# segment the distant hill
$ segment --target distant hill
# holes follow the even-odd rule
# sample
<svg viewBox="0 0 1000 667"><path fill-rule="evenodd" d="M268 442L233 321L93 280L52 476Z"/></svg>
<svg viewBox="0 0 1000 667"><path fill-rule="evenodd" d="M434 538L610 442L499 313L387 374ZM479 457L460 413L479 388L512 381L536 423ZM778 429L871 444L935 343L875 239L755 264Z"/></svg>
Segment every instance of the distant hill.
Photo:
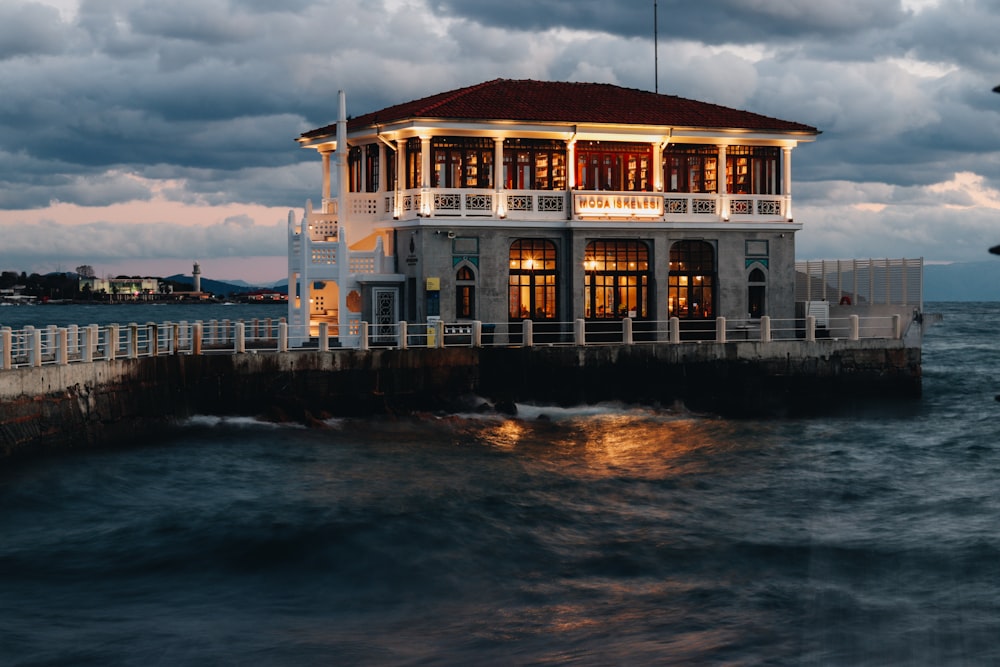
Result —
<svg viewBox="0 0 1000 667"><path fill-rule="evenodd" d="M202 277L201 282L201 287L202 291L221 296L244 293L264 288L281 290L275 287L267 286L258 286L252 285L243 280L223 281L209 279ZM189 289L193 288L193 279L190 275L178 274L163 278L163 280L169 281L188 286Z"/></svg>
<svg viewBox="0 0 1000 667"><path fill-rule="evenodd" d="M924 265L924 301L1000 301L1000 258L993 261Z"/></svg>

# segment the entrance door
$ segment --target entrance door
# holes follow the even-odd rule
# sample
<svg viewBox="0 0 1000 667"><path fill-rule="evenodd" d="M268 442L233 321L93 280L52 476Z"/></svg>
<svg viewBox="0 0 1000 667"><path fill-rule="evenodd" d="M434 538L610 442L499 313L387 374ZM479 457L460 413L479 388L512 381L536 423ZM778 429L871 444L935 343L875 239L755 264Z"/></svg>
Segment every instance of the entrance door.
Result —
<svg viewBox="0 0 1000 667"><path fill-rule="evenodd" d="M373 330L371 334L373 344L388 345L397 343L397 325L399 320L398 303L398 287L375 287L372 291L372 320Z"/></svg>

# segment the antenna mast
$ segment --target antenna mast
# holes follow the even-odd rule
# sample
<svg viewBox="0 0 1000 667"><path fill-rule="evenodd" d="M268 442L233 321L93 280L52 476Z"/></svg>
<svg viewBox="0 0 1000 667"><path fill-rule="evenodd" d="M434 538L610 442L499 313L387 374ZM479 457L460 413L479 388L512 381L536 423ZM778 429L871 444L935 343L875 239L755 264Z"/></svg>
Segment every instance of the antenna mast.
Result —
<svg viewBox="0 0 1000 667"><path fill-rule="evenodd" d="M654 0L654 90L658 95L658 4L657 0Z"/></svg>

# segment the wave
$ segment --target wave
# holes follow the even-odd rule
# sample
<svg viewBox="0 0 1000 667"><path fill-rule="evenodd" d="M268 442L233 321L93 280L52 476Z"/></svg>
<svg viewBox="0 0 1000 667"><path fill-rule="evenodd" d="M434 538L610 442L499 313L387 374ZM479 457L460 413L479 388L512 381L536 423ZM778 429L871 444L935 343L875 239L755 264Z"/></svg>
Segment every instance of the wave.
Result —
<svg viewBox="0 0 1000 667"><path fill-rule="evenodd" d="M238 416L194 415L182 421L181 426L187 426L203 428L255 429L280 429L284 428L299 429L305 429L304 425L292 422L279 422L269 421L258 417Z"/></svg>

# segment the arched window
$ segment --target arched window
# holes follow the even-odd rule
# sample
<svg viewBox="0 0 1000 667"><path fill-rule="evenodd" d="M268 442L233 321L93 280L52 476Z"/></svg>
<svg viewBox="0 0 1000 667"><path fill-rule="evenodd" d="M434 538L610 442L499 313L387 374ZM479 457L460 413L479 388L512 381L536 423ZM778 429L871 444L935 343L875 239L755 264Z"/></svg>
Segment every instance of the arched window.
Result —
<svg viewBox="0 0 1000 667"><path fill-rule="evenodd" d="M762 269L756 267L749 273L748 280L748 313L750 318L759 318L766 313L766 275Z"/></svg>
<svg viewBox="0 0 1000 667"><path fill-rule="evenodd" d="M648 290L651 279L647 245L639 241L611 240L591 241L585 249L585 318L590 319L622 319L626 317L644 319L648 317Z"/></svg>
<svg viewBox="0 0 1000 667"><path fill-rule="evenodd" d="M680 241L673 245L670 252L668 287L668 311L671 317L677 317L681 319L706 319L715 317L714 309L716 276L715 271L715 252L712 244L702 241Z"/></svg>
<svg viewBox="0 0 1000 667"><path fill-rule="evenodd" d="M557 253L555 243L549 240L535 239L521 239L513 242L510 248L509 259L509 319L516 322L525 319L540 320L555 320L557 316Z"/></svg>
<svg viewBox="0 0 1000 667"><path fill-rule="evenodd" d="M463 265L456 273L456 318L461 319L475 319L475 274L469 266Z"/></svg>

